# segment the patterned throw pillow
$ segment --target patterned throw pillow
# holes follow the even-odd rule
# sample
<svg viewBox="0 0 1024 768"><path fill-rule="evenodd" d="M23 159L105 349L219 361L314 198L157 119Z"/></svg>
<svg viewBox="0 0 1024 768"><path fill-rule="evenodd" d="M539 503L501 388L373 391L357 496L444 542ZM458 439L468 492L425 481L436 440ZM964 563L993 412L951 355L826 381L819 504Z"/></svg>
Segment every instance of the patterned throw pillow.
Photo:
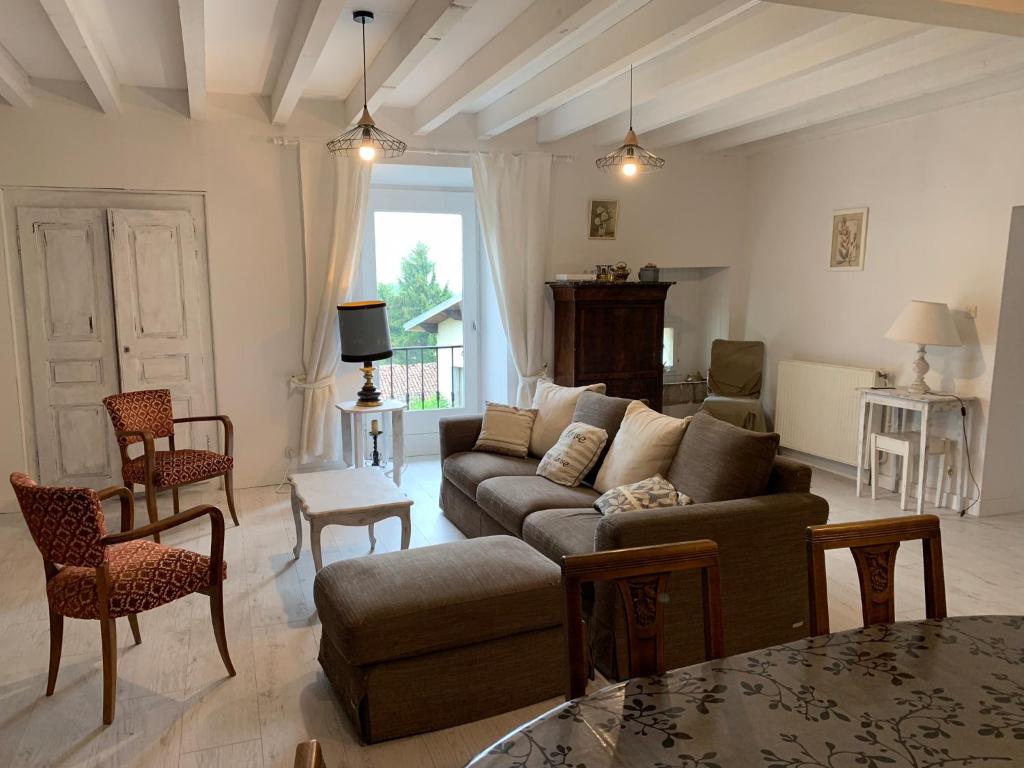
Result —
<svg viewBox="0 0 1024 768"><path fill-rule="evenodd" d="M609 438L606 430L579 422L572 422L564 429L557 441L544 455L535 473L563 486L576 487L595 464Z"/></svg>
<svg viewBox="0 0 1024 768"><path fill-rule="evenodd" d="M614 513L664 507L684 506L694 503L691 498L679 492L659 474L645 480L611 489L598 498L593 505L595 509L605 515Z"/></svg>
<svg viewBox="0 0 1024 768"><path fill-rule="evenodd" d="M529 448L530 438L537 411L533 409L521 409L512 406L487 402L480 433L473 450L496 453L522 458L526 457Z"/></svg>

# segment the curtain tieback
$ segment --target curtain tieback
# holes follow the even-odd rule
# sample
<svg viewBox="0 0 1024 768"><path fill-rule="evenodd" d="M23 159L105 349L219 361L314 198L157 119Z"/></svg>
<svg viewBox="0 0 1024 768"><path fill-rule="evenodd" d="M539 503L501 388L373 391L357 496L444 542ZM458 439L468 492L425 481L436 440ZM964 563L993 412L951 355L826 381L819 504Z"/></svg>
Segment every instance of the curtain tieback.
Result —
<svg viewBox="0 0 1024 768"><path fill-rule="evenodd" d="M338 360L336 359L330 370L322 377L311 382L308 381L308 374L300 374L289 376L289 395L296 390L314 390L326 388L332 385L335 381L335 377L338 365Z"/></svg>
<svg viewBox="0 0 1024 768"><path fill-rule="evenodd" d="M539 371L535 373L522 376L521 379L524 381L531 382L539 380L547 375L548 368L548 364L546 362Z"/></svg>

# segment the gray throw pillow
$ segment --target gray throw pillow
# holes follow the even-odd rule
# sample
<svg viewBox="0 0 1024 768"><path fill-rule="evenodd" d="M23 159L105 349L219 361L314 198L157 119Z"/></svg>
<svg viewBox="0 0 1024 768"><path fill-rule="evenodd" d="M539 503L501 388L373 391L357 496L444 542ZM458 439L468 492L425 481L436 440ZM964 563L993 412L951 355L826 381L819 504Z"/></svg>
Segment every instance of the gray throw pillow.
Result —
<svg viewBox="0 0 1024 768"><path fill-rule="evenodd" d="M659 474L644 480L611 489L595 500L593 507L604 515L622 512L667 507L672 507L691 504L693 499L679 493L672 485Z"/></svg>
<svg viewBox="0 0 1024 768"><path fill-rule="evenodd" d="M754 432L719 420L702 411L695 414L681 441L680 446L667 474L667 479L682 492L692 497L696 503L717 502L763 495L767 489L779 443L779 434Z"/></svg>
<svg viewBox="0 0 1024 768"><path fill-rule="evenodd" d="M579 422L600 428L606 431L608 438L604 447L593 467L584 479L584 484L592 485L602 462L614 438L618 431L627 409L632 400L628 398L613 397L591 391L585 391L578 399L572 421Z"/></svg>

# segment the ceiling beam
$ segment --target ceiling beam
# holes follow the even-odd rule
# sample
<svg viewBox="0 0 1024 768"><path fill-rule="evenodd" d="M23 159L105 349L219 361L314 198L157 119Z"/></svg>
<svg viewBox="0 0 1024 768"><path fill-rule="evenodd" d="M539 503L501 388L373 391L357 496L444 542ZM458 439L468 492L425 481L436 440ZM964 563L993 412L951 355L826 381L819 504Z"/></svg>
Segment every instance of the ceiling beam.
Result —
<svg viewBox="0 0 1024 768"><path fill-rule="evenodd" d="M26 74L20 65L2 45L0 45L0 96L13 107L28 108L32 106L33 100L31 84Z"/></svg>
<svg viewBox="0 0 1024 768"><path fill-rule="evenodd" d="M383 105L388 93L393 91L440 43L446 34L450 34L477 0L461 0L457 3L450 0L416 0L367 69L367 104L372 114ZM345 111L350 123L356 122L361 114L363 104L363 80L361 76L345 100Z"/></svg>
<svg viewBox="0 0 1024 768"><path fill-rule="evenodd" d="M567 55L599 36L606 30L651 0L544 0L532 4L475 54L455 73L419 103L413 111L415 133L420 136L431 132L459 113L480 105L485 106L524 84Z"/></svg>
<svg viewBox="0 0 1024 768"><path fill-rule="evenodd" d="M708 113L697 118L711 117L712 123L690 128L680 135L692 138L708 137L698 144L702 150L714 152L749 143L809 126L831 121L974 82L999 73L1024 67L1024 52L1018 44L988 45L970 46L940 45L934 50L959 51L950 55L936 56L913 62L906 57L888 72L878 67L871 78L868 67L862 71L862 76L845 76L837 72L834 87L824 90L809 85L804 94L779 103L777 95L770 97L776 106L768 111L764 104L756 105L739 121ZM656 134L651 137L652 143L668 137ZM969 33L941 30L948 33L974 36ZM687 120L677 126L685 131Z"/></svg>
<svg viewBox="0 0 1024 768"><path fill-rule="evenodd" d="M121 112L119 84L109 59L84 22L83 16L79 7L73 0L39 0L58 34L92 92L102 110L107 113Z"/></svg>
<svg viewBox="0 0 1024 768"><path fill-rule="evenodd" d="M345 5L344 0L304 0L297 17L290 41L283 60L271 98L271 121L275 124L285 125L293 112L340 16Z"/></svg>
<svg viewBox="0 0 1024 768"><path fill-rule="evenodd" d="M581 47L544 71L543 77L537 77L506 95L477 115L477 134L480 139L490 139L526 121L557 108L627 70L630 65L639 65L683 44L758 5L758 0L697 0L682 4L676 0L654 0L607 30L605 34Z"/></svg>
<svg viewBox="0 0 1024 768"><path fill-rule="evenodd" d="M835 20L836 16L828 13L759 4L754 8L723 23L689 43L635 68L633 96L634 109L650 101L663 98L674 89L682 88L728 67L741 66L750 58L817 30ZM625 112L628 106L629 76L628 71L540 117L537 130L539 142L555 141ZM623 134L627 126L624 118L616 123L615 134ZM648 127L636 119L633 124L642 130Z"/></svg>
<svg viewBox="0 0 1024 768"><path fill-rule="evenodd" d="M205 0L178 0L178 5L183 47L189 105L189 115L192 120L206 120L207 106L206 54L205 17Z"/></svg>
<svg viewBox="0 0 1024 768"><path fill-rule="evenodd" d="M1024 4L1017 0L767 0L771 2L835 11L868 15L932 25L1008 35L1024 36Z"/></svg>
<svg viewBox="0 0 1024 768"><path fill-rule="evenodd" d="M646 136L657 129L709 110L732 99L754 93L759 89L847 61L896 42L925 34L930 28L903 22L857 16L844 16L822 27L818 27L777 46L753 52L737 63L715 70L634 109L634 125ZM619 142L622 137L622 121L620 117L606 120L598 130L595 141L599 143ZM942 34L959 34L943 30Z"/></svg>

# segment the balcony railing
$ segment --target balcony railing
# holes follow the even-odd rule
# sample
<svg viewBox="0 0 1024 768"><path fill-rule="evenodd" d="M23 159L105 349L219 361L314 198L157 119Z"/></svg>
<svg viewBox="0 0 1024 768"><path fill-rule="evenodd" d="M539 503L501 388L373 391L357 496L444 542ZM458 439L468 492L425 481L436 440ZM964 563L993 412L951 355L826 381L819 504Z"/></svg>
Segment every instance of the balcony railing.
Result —
<svg viewBox="0 0 1024 768"><path fill-rule="evenodd" d="M389 399L404 401L411 410L426 410L459 408L464 406L464 349L462 345L395 347L391 358L378 364L378 388Z"/></svg>

